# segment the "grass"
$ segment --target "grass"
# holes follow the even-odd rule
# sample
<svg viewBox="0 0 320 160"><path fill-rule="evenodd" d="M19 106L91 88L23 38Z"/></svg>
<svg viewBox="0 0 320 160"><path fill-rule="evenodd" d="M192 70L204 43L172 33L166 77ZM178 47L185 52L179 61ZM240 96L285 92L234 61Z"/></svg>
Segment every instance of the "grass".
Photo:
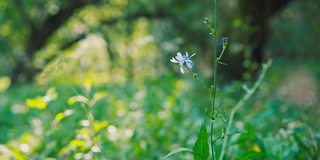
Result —
<svg viewBox="0 0 320 160"><path fill-rule="evenodd" d="M168 75L156 79L146 80L142 83L132 81L122 85L107 84L93 87L88 97L92 97L94 93L103 91L107 93L106 97L99 100L91 109L95 117L95 126L100 128L97 132L104 150L99 156L111 159L160 159L171 150L180 146L191 148L196 139L196 134L201 124L201 118L204 114L204 106L209 103L205 98L206 93L198 89L198 83L193 83L192 76L185 81L179 80L172 76ZM44 95L50 86L29 85L12 88L0 94L0 152L2 157L9 156L32 159L56 158L54 159L71 158L78 159L95 156L91 145L87 144L89 141L85 123L86 115L79 103L68 105L68 99L75 95L69 85L55 85L59 98L50 102L44 110L27 107L25 103L26 99ZM226 158L243 159L247 158L260 159L302 159L309 157L314 158L319 157L318 152L320 135L316 120L319 113L316 104L301 108L276 94L280 86L286 84L277 77L280 71L281 65L276 63L257 93L235 116L235 125L249 133L231 136L226 152ZM239 82L230 82L222 85L216 102L225 104L221 110L227 114L231 111L231 108L244 93ZM52 124L58 114L67 110L72 110L73 114L64 116L58 123ZM174 159L192 159L192 155L185 154L174 156ZM81 94L85 93L83 86L72 86ZM221 145L222 141L216 142Z"/></svg>

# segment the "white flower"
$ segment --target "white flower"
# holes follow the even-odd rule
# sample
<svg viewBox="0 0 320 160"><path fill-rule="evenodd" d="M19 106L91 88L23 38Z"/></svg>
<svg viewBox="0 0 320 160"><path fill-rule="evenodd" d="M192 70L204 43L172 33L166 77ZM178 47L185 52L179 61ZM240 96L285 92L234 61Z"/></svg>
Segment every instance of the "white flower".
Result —
<svg viewBox="0 0 320 160"><path fill-rule="evenodd" d="M189 58L188 52L187 54L187 51L185 55L183 55L179 52L178 51L177 56L171 58L170 61L174 63L178 63L179 64L181 73L184 74L185 72L183 67L185 63L187 67L191 69L193 66L193 62L189 59L195 55L196 54L192 54Z"/></svg>

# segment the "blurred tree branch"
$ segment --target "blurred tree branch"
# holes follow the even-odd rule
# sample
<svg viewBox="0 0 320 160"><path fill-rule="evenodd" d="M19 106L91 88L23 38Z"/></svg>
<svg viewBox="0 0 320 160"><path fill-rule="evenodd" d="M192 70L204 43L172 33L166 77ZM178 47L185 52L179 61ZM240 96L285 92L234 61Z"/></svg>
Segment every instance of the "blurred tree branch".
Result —
<svg viewBox="0 0 320 160"><path fill-rule="evenodd" d="M162 9L157 10L153 12L144 11L140 11L135 13L129 13L125 15L119 17L115 17L108 19L102 21L101 23L105 25L111 26L116 24L122 21L131 22L136 20L140 18L146 18L150 20L154 19L158 19L162 20L166 19L170 21L174 25L178 28L182 29L187 33L189 34L185 35L190 39L197 39L196 43L203 44L207 42L202 38L202 36L198 34L188 26L188 25L180 20L180 19L173 14L166 10ZM64 50L84 39L85 39L86 35L85 34L81 34L68 42L60 48L60 50ZM108 55L111 61L113 62L111 66L112 67L116 66L117 59L117 55L116 51L112 50L110 43L107 47L108 53ZM55 54L45 60L46 64L51 62L53 60L59 55ZM109 44L111 41L107 33L103 33L105 34L105 39Z"/></svg>
<svg viewBox="0 0 320 160"><path fill-rule="evenodd" d="M125 16L116 17L102 21L102 24L109 26L115 25L116 24L121 21L125 21L128 22L136 20L143 17L146 18L150 19L159 18L166 18L170 16L165 12L159 10L153 13L152 13L145 11L131 14L123 15ZM105 39L108 43L107 49L109 58L113 63L112 62L112 67L117 65L114 63L116 62L117 56L115 52L111 49L110 42L111 41L107 33L104 33L105 37L104 36ZM84 39L85 39L86 35L84 34L82 34L71 40L61 47L60 46L60 50L64 50L67 49L78 42ZM47 64L48 63L49 63L53 60L59 55L55 54L45 60Z"/></svg>
<svg viewBox="0 0 320 160"><path fill-rule="evenodd" d="M208 43L206 39L203 38L203 35L197 33L197 31L191 28L188 24L188 22L184 22L181 18L170 12L169 10L160 7L153 12L141 11L131 14L125 15L121 17L118 17L106 20L102 22L103 24L108 25L112 25L117 23L120 21L129 21L135 20L141 18L146 18L151 20L154 19L159 19L163 20L165 19L171 22L176 28L180 28L179 32L180 31L185 32L184 36L189 37L186 39L191 39L196 41L194 43L198 44L202 46Z"/></svg>
<svg viewBox="0 0 320 160"><path fill-rule="evenodd" d="M172 14L170 14L164 10L163 9L159 9L153 12L141 11L132 14L128 14L123 16L109 19L102 22L103 24L108 25L112 25L116 23L117 23L122 20L123 21L130 21L138 19L143 17L149 19L161 18L165 18L170 17L168 16Z"/></svg>
<svg viewBox="0 0 320 160"><path fill-rule="evenodd" d="M41 25L35 26L33 22L28 18L22 6L20 0L15 0L15 2L20 11L20 14L23 20L29 25L30 29L30 35L27 41L25 52L21 57L19 57L15 64L11 73L11 80L13 84L17 83L19 78L21 76L27 81L31 81L34 77L37 72L37 70L33 67L32 63L34 54L39 50L44 47L46 43L50 36L64 24L73 14L76 10L90 3L96 3L102 0L68 0L65 5L62 6L57 14L48 16Z"/></svg>
<svg viewBox="0 0 320 160"><path fill-rule="evenodd" d="M30 33L25 46L25 53L19 58L17 60L11 74L11 79L13 84L17 83L20 76L24 81L31 81L34 77L41 69L41 68L36 69L33 65L34 54L43 48L46 44L48 40L74 13L78 9L88 4L93 4L103 1L101 0L66 0L55 15L50 15L38 25L29 18L24 9L21 0L14 0L21 18L27 25ZM262 51L269 34L269 21L275 13L282 9L290 0L239 0L240 8L244 17L250 17L251 26L254 26L258 29L251 33L250 34L250 43L254 45L252 53L253 60L261 64L263 58ZM203 38L204 34L199 33L188 24L188 20L184 20L171 10L169 10L165 7L157 7L159 8L152 11L143 10L139 10L133 13L127 13L124 15L104 20L100 23L110 26L122 21L130 22L141 18L145 18L150 20L157 19L169 21L175 28L179 28L178 32L183 32L186 39L190 39L196 45L204 47L209 45L205 38ZM60 50L64 50L68 48L86 37L85 33L75 37L60 47ZM108 46L108 53L110 58L114 63L118 55ZM55 54L44 61L48 63L54 59L59 54ZM110 41L108 36L106 36L108 42Z"/></svg>

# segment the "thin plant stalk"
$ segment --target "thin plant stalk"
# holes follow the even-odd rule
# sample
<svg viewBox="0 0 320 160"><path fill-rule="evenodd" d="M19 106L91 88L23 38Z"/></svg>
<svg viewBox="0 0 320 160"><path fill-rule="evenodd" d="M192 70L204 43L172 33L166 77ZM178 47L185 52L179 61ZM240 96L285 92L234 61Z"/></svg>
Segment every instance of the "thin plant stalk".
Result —
<svg viewBox="0 0 320 160"><path fill-rule="evenodd" d="M89 100L87 103L80 103L80 104L82 108L86 114L86 116L89 122L89 128L90 128L89 130L90 138L94 144L96 142L100 149L100 154L103 150L103 148L99 137L96 137L96 133L97 133L94 126L94 116L90 108L93 107L90 104ZM80 95L80 94L73 86L69 86L74 93L76 95ZM68 83L68 79L66 78L65 79Z"/></svg>
<svg viewBox="0 0 320 160"><path fill-rule="evenodd" d="M189 72L193 75L193 77L197 79L208 92L211 93L211 91L203 81L199 78L198 74L193 72L190 68L186 67Z"/></svg>
<svg viewBox="0 0 320 160"><path fill-rule="evenodd" d="M216 160L214 146L214 142L213 137L214 139L213 134L214 120L211 120L211 125L210 129L211 127L210 132L211 130L210 138L210 142L212 143L210 143L212 158L212 160Z"/></svg>
<svg viewBox="0 0 320 160"><path fill-rule="evenodd" d="M244 87L244 88L246 92L245 96L240 100L232 110L230 114L229 120L225 134L226 135L228 135L230 131L233 121L235 114L245 103L253 94L258 89L262 82L265 76L266 72L270 66L271 66L272 62L270 59L267 63L262 65L262 70L257 81L256 81L251 89L249 89L246 87ZM227 139L228 141L228 136L225 136L223 142L222 148L219 160L223 160L224 155L226 147Z"/></svg>
<svg viewBox="0 0 320 160"><path fill-rule="evenodd" d="M215 160L215 155L214 144L213 139L214 141L213 133L214 135L213 125L215 118L215 100L216 96L217 80L218 65L217 56L217 49L216 45L217 37L217 0L214 0L214 26L212 34L213 36L213 50L214 48L213 57L214 61L213 66L214 71L213 76L213 85L212 90L210 95L211 97L211 104L212 102L210 116L211 120L210 135L210 146L211 150L212 160Z"/></svg>
<svg viewBox="0 0 320 160"><path fill-rule="evenodd" d="M212 101L212 106L210 113L210 117L211 119L215 119L214 113L215 111L215 102L216 96L217 82L218 68L217 51L216 43L217 41L217 31L216 33L217 27L217 14L216 10L217 0L213 1L215 2L214 8L215 12L214 19L214 28L212 28L213 42L213 50L214 48L213 55L214 62L213 65L213 83L211 95Z"/></svg>

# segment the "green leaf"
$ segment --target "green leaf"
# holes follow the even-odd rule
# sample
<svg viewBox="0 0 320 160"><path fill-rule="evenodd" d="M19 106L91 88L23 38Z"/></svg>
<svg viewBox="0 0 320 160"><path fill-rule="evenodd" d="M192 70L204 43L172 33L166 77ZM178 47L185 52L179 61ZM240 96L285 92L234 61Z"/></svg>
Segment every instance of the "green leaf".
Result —
<svg viewBox="0 0 320 160"><path fill-rule="evenodd" d="M228 134L223 134L225 135L220 136L213 140L213 142L214 144L217 140L222 139L226 137L231 136L237 134L241 134L248 133L248 131L244 130L235 129L231 130Z"/></svg>
<svg viewBox="0 0 320 160"><path fill-rule="evenodd" d="M183 152L188 152L193 153L193 151L191 149L187 148L179 148L175 149L168 153L164 158L165 159L167 159L172 156L178 153Z"/></svg>
<svg viewBox="0 0 320 160"><path fill-rule="evenodd" d="M201 154L193 152L193 150L188 148L178 148L171 151L171 152L166 155L163 159L167 159L171 157L172 156L173 156L178 153L183 152L188 152L193 154L197 154L199 156L203 159L205 159Z"/></svg>
<svg viewBox="0 0 320 160"><path fill-rule="evenodd" d="M193 154L194 160L207 160L209 157L209 150L208 135L206 127L204 123L203 122L198 137L198 138L193 148L193 152L197 154Z"/></svg>

